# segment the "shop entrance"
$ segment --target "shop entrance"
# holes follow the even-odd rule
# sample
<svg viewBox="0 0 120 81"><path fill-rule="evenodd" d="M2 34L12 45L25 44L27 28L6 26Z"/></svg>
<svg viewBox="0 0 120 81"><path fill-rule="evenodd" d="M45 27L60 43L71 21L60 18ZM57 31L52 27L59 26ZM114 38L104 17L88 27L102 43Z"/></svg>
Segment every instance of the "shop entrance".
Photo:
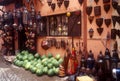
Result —
<svg viewBox="0 0 120 81"><path fill-rule="evenodd" d="M21 51L26 49L25 43L26 41L25 29L24 29L20 31L18 31L18 49Z"/></svg>

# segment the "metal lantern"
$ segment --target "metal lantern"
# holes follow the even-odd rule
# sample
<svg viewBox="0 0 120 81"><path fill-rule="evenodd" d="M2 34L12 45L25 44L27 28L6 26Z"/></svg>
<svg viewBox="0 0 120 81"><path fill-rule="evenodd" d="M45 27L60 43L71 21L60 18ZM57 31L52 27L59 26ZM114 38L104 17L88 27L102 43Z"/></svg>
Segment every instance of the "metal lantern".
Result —
<svg viewBox="0 0 120 81"><path fill-rule="evenodd" d="M89 30L89 34L90 38L92 38L94 33L94 31L91 27Z"/></svg>

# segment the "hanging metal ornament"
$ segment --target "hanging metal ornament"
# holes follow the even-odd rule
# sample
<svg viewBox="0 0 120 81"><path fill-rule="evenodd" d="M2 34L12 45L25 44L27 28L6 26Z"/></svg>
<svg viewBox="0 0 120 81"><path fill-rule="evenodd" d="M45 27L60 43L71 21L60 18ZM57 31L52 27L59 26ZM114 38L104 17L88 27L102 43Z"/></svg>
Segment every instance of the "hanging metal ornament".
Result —
<svg viewBox="0 0 120 81"><path fill-rule="evenodd" d="M63 2L63 0L57 0L57 4L59 8L60 8Z"/></svg>
<svg viewBox="0 0 120 81"><path fill-rule="evenodd" d="M97 26L100 28L102 26L103 22L103 18L97 18L96 21Z"/></svg>
<svg viewBox="0 0 120 81"><path fill-rule="evenodd" d="M88 16L88 19L90 23L91 25L94 19L94 16Z"/></svg>
<svg viewBox="0 0 120 81"><path fill-rule="evenodd" d="M95 6L94 8L94 12L95 16L100 16L101 14L101 6Z"/></svg>
<svg viewBox="0 0 120 81"><path fill-rule="evenodd" d="M31 8L31 17L34 18L36 13L33 5Z"/></svg>
<svg viewBox="0 0 120 81"><path fill-rule="evenodd" d="M69 4L69 0L64 0L64 5L66 9L68 8Z"/></svg>
<svg viewBox="0 0 120 81"><path fill-rule="evenodd" d="M120 5L117 6L117 11L120 16Z"/></svg>
<svg viewBox="0 0 120 81"><path fill-rule="evenodd" d="M109 27L109 26L111 23L111 19L104 19L104 21L107 27Z"/></svg>
<svg viewBox="0 0 120 81"><path fill-rule="evenodd" d="M117 16L117 21L120 25L120 16Z"/></svg>
<svg viewBox="0 0 120 81"><path fill-rule="evenodd" d="M115 27L117 19L117 16L112 16L113 27L114 26Z"/></svg>
<svg viewBox="0 0 120 81"><path fill-rule="evenodd" d="M98 31L99 35L101 35L103 31L103 28L97 28L97 33Z"/></svg>
<svg viewBox="0 0 120 81"><path fill-rule="evenodd" d="M55 3L51 3L51 8L54 12L56 5Z"/></svg>
<svg viewBox="0 0 120 81"><path fill-rule="evenodd" d="M106 12L107 14L110 9L110 4L105 4L104 7L105 12Z"/></svg>
<svg viewBox="0 0 120 81"><path fill-rule="evenodd" d="M113 0L112 1L112 5L114 9L117 9L118 3L117 1Z"/></svg>
<svg viewBox="0 0 120 81"><path fill-rule="evenodd" d="M87 6L86 8L86 12L89 17L92 12L92 6Z"/></svg>
<svg viewBox="0 0 120 81"><path fill-rule="evenodd" d="M110 3L110 0L103 0L103 3Z"/></svg>
<svg viewBox="0 0 120 81"><path fill-rule="evenodd" d="M78 0L78 1L81 6L84 0Z"/></svg>
<svg viewBox="0 0 120 81"><path fill-rule="evenodd" d="M98 0L94 0L96 4L100 1Z"/></svg>
<svg viewBox="0 0 120 81"><path fill-rule="evenodd" d="M52 0L47 0L48 6L51 6Z"/></svg>

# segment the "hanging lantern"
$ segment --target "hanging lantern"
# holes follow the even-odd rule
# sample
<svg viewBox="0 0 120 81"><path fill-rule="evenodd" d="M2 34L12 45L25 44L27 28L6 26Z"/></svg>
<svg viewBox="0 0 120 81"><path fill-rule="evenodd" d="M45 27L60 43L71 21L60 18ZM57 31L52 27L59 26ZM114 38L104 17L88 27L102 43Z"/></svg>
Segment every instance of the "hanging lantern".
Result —
<svg viewBox="0 0 120 81"><path fill-rule="evenodd" d="M92 38L94 33L94 31L91 27L89 30L89 34L90 38Z"/></svg>
<svg viewBox="0 0 120 81"><path fill-rule="evenodd" d="M70 17L71 15L70 11L69 13L68 11L66 14L67 17Z"/></svg>

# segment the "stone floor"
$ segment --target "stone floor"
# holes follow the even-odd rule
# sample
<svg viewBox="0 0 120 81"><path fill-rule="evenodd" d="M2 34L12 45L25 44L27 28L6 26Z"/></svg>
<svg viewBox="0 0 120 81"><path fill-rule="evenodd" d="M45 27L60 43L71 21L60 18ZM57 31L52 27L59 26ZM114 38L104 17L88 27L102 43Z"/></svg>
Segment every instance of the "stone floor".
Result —
<svg viewBox="0 0 120 81"><path fill-rule="evenodd" d="M17 67L10 63L6 61L5 60L4 58L0 56L0 81L66 81L66 76L65 78L61 78L57 76L51 77L50 77L46 75L42 76L38 76L34 74L30 73L32 72L27 71L22 68Z"/></svg>

